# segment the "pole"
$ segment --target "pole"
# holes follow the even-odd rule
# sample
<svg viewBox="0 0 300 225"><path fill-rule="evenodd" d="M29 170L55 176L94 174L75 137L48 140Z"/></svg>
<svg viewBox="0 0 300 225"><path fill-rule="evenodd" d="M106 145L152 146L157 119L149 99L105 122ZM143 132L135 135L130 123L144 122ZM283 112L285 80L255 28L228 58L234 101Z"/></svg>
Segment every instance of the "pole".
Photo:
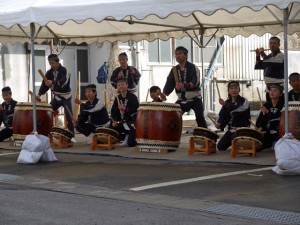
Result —
<svg viewBox="0 0 300 225"><path fill-rule="evenodd" d="M31 66L32 72L32 84L33 96L35 96L36 96L35 85L35 61L34 44L35 26L34 22L33 24L32 22L30 25L31 34L30 38L31 42L31 51L32 67ZM36 133L37 131L36 114L36 98L34 97L33 100L33 133Z"/></svg>
<svg viewBox="0 0 300 225"><path fill-rule="evenodd" d="M285 8L283 11L283 18L284 36L284 88L285 106L285 134L288 134L289 132L289 122L288 111L289 113L288 106L288 44L287 39L288 21L288 8Z"/></svg>

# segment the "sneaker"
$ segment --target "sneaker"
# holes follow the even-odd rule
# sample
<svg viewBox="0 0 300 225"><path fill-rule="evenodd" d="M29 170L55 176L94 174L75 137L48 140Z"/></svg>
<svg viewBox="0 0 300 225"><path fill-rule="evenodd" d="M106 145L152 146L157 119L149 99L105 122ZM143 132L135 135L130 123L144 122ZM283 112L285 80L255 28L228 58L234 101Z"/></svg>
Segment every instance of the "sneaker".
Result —
<svg viewBox="0 0 300 225"><path fill-rule="evenodd" d="M71 141L71 142L76 143L77 142L74 136L73 138L72 136Z"/></svg>
<svg viewBox="0 0 300 225"><path fill-rule="evenodd" d="M118 145L121 146L127 146L128 144L128 139L129 135L126 135L124 141L120 144Z"/></svg>

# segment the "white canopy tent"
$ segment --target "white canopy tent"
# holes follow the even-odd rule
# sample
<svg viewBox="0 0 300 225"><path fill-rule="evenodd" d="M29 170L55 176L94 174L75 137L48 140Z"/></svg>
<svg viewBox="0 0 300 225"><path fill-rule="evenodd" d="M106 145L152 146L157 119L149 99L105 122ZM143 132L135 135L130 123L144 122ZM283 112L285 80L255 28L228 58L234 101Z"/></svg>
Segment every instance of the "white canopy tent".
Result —
<svg viewBox="0 0 300 225"><path fill-rule="evenodd" d="M266 33L277 34L284 31L285 62L287 62L287 33L291 34L300 30L300 0L234 0L226 2L222 0L136 0L31 0L24 1L15 0L2 0L0 11L0 43L22 43L31 41L31 52L34 52L34 44L55 39L78 43L84 42L88 43L108 41L147 40L151 41L157 39L167 40L172 37L179 38L190 35L199 45L203 44L198 37L215 35L219 36L228 35L232 37L238 34L246 36L253 34L261 35ZM288 78L287 63L285 65L285 91L288 91ZM286 106L285 130L288 134L288 115ZM35 82L35 70L32 69L33 85ZM34 131L36 131L36 116L34 111ZM32 67L35 68L34 56L32 56ZM285 102L287 106L288 101L286 93ZM33 87L34 95L36 89Z"/></svg>

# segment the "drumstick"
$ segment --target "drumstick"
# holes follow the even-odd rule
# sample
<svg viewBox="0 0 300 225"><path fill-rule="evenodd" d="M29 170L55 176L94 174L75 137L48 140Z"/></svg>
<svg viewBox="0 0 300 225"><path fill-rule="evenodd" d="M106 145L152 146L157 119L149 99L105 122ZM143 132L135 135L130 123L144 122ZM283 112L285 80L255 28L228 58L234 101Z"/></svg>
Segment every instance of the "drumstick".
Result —
<svg viewBox="0 0 300 225"><path fill-rule="evenodd" d="M259 89L257 86L258 98L259 96L260 105L263 106L260 94Z"/></svg>
<svg viewBox="0 0 300 225"><path fill-rule="evenodd" d="M264 49L264 51L269 51L271 49ZM256 52L256 50L250 50L250 52Z"/></svg>
<svg viewBox="0 0 300 225"><path fill-rule="evenodd" d="M176 66L173 66L173 73L175 81L177 84L179 82L178 73L176 69Z"/></svg>
<svg viewBox="0 0 300 225"><path fill-rule="evenodd" d="M68 106L66 104L66 108L69 114L69 115L71 118L74 124L76 122Z"/></svg>
<svg viewBox="0 0 300 225"><path fill-rule="evenodd" d="M217 89L219 99L221 99L221 97L218 85L217 80L218 79L214 78Z"/></svg>
<svg viewBox="0 0 300 225"><path fill-rule="evenodd" d="M46 76L44 74L41 69L38 69L38 71L41 77L43 78L44 82L48 81L47 80Z"/></svg>
<svg viewBox="0 0 300 225"><path fill-rule="evenodd" d="M147 103L149 93L150 91L150 89L148 89L146 97L146 101Z"/></svg>

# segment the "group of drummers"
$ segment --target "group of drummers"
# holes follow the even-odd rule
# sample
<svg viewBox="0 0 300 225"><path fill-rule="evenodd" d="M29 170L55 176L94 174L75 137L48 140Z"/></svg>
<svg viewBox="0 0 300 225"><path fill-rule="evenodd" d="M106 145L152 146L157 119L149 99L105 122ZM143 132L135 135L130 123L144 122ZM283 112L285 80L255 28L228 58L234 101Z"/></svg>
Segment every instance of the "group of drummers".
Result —
<svg viewBox="0 0 300 225"><path fill-rule="evenodd" d="M80 112L75 121L72 115L72 99L70 85L70 76L65 68L60 64L58 56L54 54L48 55L48 60L51 67L47 72L37 95L37 100L50 89L53 95L50 103L55 115L59 107L64 107L68 129L73 135L70 141L75 142L75 129L87 137L90 144L98 127L102 127L116 130L119 134L119 138L122 142L121 145L126 145L130 147L136 146L136 136L135 123L139 106L139 101L135 93L141 75L137 69L128 65L128 58L125 52L118 55L120 66L114 70L110 79L112 85L116 90L116 95L109 113L104 102L98 98L95 84L90 84L85 87L85 96L87 100L83 103L76 97L74 102L80 105ZM268 43L272 54L266 55L263 48L256 49L256 62L255 69L263 69L267 88L266 103L261 106L260 113L256 121L256 130L263 133L262 149L271 147L278 139L278 130L281 111L284 106L283 89L283 74L284 58L282 53L279 49L280 41L277 37L271 37ZM150 96L154 102L166 101L167 96L175 90L178 97L177 101L183 113L194 110L198 127L207 128L202 100L200 93L200 72L197 66L187 60L188 50L182 46L175 48L175 55L178 65L174 66L170 71L162 91L157 85L150 88ZM227 86L228 96L226 100L218 99L222 107L219 113L219 118L215 125L217 129L226 130L217 145L218 150L226 150L231 146L231 142L234 138L236 130L241 127L250 127L251 123L250 112L250 104L248 100L240 95L240 85L238 81L230 81ZM0 142L13 135L12 124L14 109L17 103L12 97L12 91L8 86L1 90L4 101L0 107L0 122L5 124L5 128L0 131ZM299 101L300 91L300 73L292 73L289 77L289 83L293 89L289 93L289 101ZM160 121L152 121L155 123Z"/></svg>

